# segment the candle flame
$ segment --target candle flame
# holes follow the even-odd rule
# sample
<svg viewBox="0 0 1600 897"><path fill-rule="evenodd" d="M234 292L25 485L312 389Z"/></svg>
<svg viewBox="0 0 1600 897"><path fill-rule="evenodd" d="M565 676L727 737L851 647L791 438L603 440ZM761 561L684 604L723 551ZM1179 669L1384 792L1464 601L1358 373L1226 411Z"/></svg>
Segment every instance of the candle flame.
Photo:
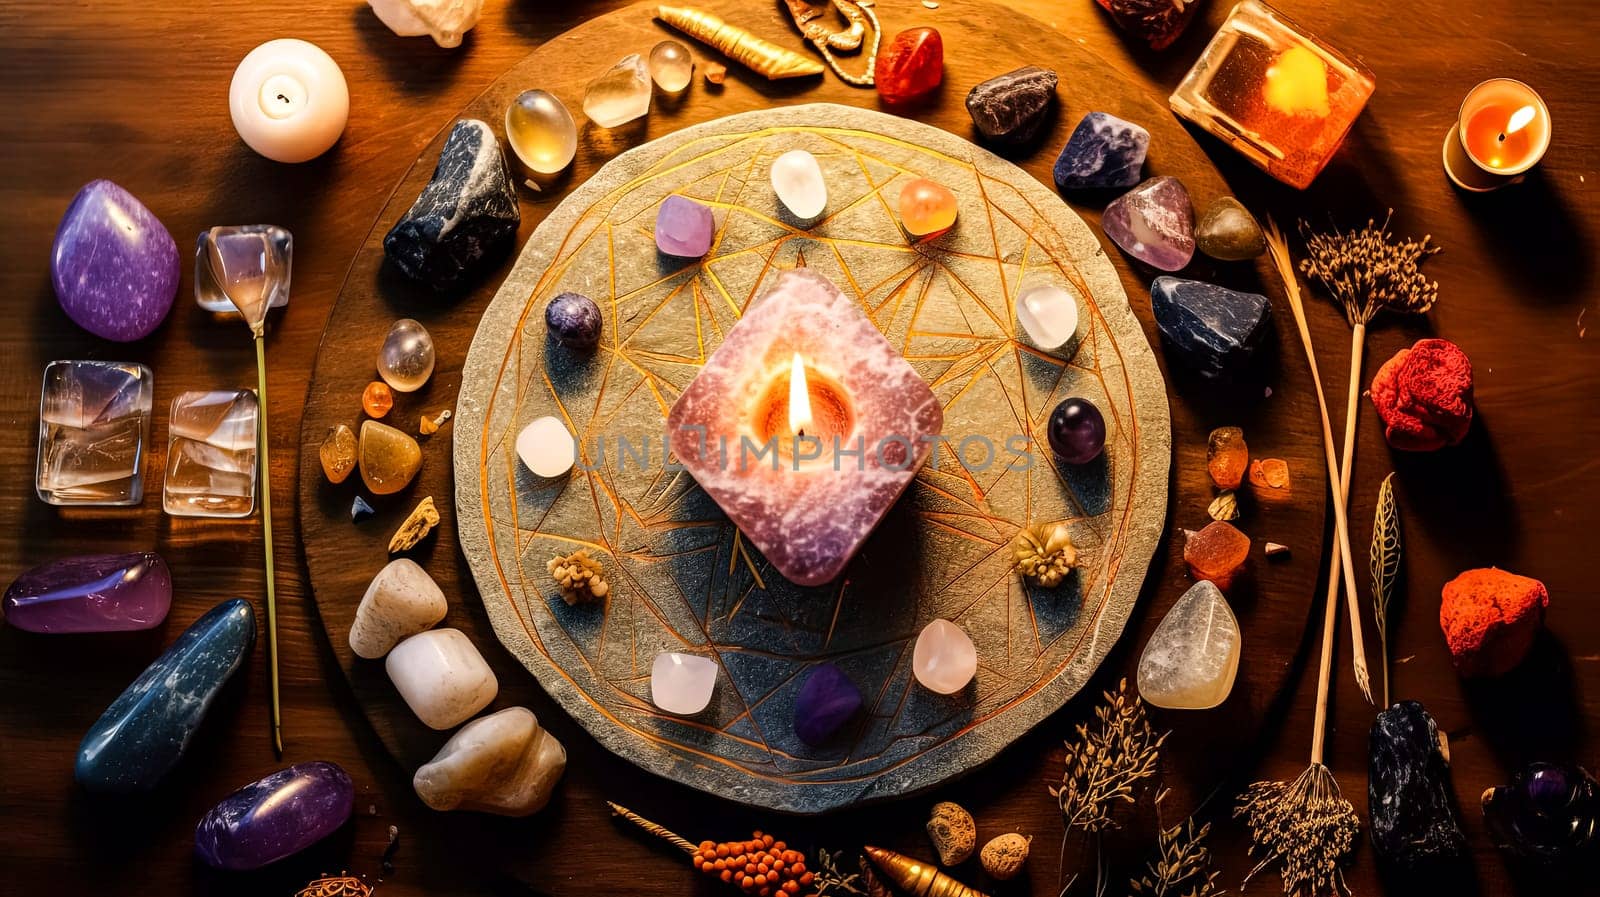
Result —
<svg viewBox="0 0 1600 897"><path fill-rule="evenodd" d="M812 413L803 358L797 351L792 358L788 409L790 428L793 433L801 434L813 425Z"/></svg>
<svg viewBox="0 0 1600 897"><path fill-rule="evenodd" d="M1530 124L1536 118L1537 110L1533 105L1525 105L1515 111L1510 118L1504 132L1508 136L1521 130Z"/></svg>

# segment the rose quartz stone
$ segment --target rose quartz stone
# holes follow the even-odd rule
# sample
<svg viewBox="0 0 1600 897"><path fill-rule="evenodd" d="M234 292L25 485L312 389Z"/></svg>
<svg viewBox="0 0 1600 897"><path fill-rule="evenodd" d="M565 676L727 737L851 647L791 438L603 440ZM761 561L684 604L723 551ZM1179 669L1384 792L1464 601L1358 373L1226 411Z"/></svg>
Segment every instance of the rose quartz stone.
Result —
<svg viewBox="0 0 1600 897"><path fill-rule="evenodd" d="M924 464L943 425L943 410L930 388L860 310L825 277L803 268L782 273L772 289L752 304L670 410L666 432L678 459L742 532L787 579L806 587L834 580ZM864 446L863 456L833 455L831 438L822 449L825 457L796 466L792 455L773 464L773 456L740 451L746 437L752 447L763 447L769 439L771 396L786 395L794 353L804 357L808 381L828 383L848 408L837 439L848 452ZM820 434L828 433L826 406L813 398ZM792 436L784 434L779 443L793 445Z"/></svg>

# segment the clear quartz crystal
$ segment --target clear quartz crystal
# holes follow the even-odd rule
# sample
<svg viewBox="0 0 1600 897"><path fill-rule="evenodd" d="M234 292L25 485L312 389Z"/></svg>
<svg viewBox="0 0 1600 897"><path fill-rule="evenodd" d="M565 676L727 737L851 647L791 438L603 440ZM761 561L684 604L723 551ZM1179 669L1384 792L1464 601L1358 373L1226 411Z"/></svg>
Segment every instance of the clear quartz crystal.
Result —
<svg viewBox="0 0 1600 897"><path fill-rule="evenodd" d="M421 323L411 318L401 318L392 325L377 357L377 372L391 388L398 392L413 392L425 385L434 370L436 358L433 339Z"/></svg>
<svg viewBox="0 0 1600 897"><path fill-rule="evenodd" d="M771 186L781 202L798 220L808 221L820 215L826 207L828 197L826 184L819 162L809 151L797 149L786 152L775 159L771 167L770 176Z"/></svg>
<svg viewBox="0 0 1600 897"><path fill-rule="evenodd" d="M55 505L136 505L143 497L142 464L153 400L153 377L149 368L139 364L93 361L54 361L45 367L39 415L39 443L36 472L36 492L42 500Z"/></svg>
<svg viewBox="0 0 1600 897"><path fill-rule="evenodd" d="M1015 304L1017 319L1030 341L1038 348L1045 351L1053 351L1070 346L1076 337L1079 321L1077 302L1072 293L1053 283L1044 282L1025 286L1018 295Z"/></svg>
<svg viewBox="0 0 1600 897"><path fill-rule="evenodd" d="M163 492L163 508L169 515L188 517L245 517L254 511L256 487L259 409L255 393L250 390L187 391L174 399L170 412L168 457Z"/></svg>
<svg viewBox="0 0 1600 897"><path fill-rule="evenodd" d="M1241 638L1236 619L1221 590L1209 581L1200 581L1187 591L1162 620L1146 645L1137 667L1137 681L1141 697L1150 704L1169 709L1209 709L1222 703L1232 691L1240 659Z"/></svg>
<svg viewBox="0 0 1600 897"><path fill-rule="evenodd" d="M667 94L677 94L686 89L692 79L693 67L693 60L687 48L677 41L668 39L660 42L654 46L649 55L648 64L649 72L657 87Z"/></svg>
<svg viewBox="0 0 1600 897"><path fill-rule="evenodd" d="M621 59L587 86L583 101L583 111L595 124L605 128L614 128L643 116L649 111L652 95L652 82L644 60L637 54L631 54Z"/></svg>
<svg viewBox="0 0 1600 897"><path fill-rule="evenodd" d="M286 229L272 225L214 226L197 237L195 264L195 291L197 304L206 311L222 314L234 314L244 307L252 323L264 317L267 309L286 306L289 298L293 238Z"/></svg>

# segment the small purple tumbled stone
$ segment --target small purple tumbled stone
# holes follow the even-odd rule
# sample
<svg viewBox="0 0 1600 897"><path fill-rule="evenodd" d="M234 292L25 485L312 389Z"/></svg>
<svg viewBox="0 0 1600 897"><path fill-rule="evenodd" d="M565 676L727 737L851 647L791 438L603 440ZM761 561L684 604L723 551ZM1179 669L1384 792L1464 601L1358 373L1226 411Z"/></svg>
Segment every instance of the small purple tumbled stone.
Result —
<svg viewBox="0 0 1600 897"><path fill-rule="evenodd" d="M815 667L801 686L794 705L794 722L796 734L808 744L817 745L825 742L858 711L862 704L862 696L852 681L836 665L824 663Z"/></svg>
<svg viewBox="0 0 1600 897"><path fill-rule="evenodd" d="M149 335L164 320L173 303L179 283L179 252L175 241L158 219L129 192L107 179L92 181L80 190L60 222L53 245L51 261L52 282L61 307L75 323L99 337L122 342L137 340Z"/></svg>
<svg viewBox="0 0 1600 897"><path fill-rule="evenodd" d="M351 818L354 804L354 785L348 774L339 765L324 761L311 761L277 771L231 794L206 813L195 830L196 853L209 865L220 870L241 871L256 869L298 853L333 833Z"/></svg>
<svg viewBox="0 0 1600 897"><path fill-rule="evenodd" d="M710 249L715 227L712 211L708 206L675 194L667 197L660 205L655 224L655 238L658 249L663 253L674 256L688 258L697 258L706 254Z"/></svg>
<svg viewBox="0 0 1600 897"><path fill-rule="evenodd" d="M26 571L7 588L3 600L5 621L18 629L39 633L73 633L147 630L159 624L169 612L172 595L171 575L163 559L154 552L65 557Z"/></svg>
<svg viewBox="0 0 1600 897"><path fill-rule="evenodd" d="M548 334L559 344L573 349L592 350L599 344L603 329L603 317L599 306L590 298L574 292L564 292L552 299L546 308L545 318Z"/></svg>
<svg viewBox="0 0 1600 897"><path fill-rule="evenodd" d="M1186 189L1176 177L1162 176L1149 179L1107 205L1102 216L1102 226L1107 236L1131 256L1161 270L1178 271L1187 265L1195 252L1193 207Z"/></svg>

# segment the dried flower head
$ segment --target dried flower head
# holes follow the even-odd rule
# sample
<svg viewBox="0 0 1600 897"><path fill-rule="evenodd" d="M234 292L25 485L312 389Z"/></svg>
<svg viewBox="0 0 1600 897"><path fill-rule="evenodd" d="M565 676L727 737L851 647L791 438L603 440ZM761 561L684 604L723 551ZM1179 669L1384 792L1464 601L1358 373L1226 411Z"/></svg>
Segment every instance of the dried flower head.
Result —
<svg viewBox="0 0 1600 897"><path fill-rule="evenodd" d="M1300 263L1301 273L1320 282L1344 308L1350 325L1365 324L1382 308L1405 313L1426 313L1437 299L1438 285L1422 275L1418 267L1427 257L1440 251L1439 247L1430 245L1431 238L1397 240L1389 231L1392 209L1381 226L1371 219L1364 228L1346 232L1336 228L1330 233L1316 232L1302 220L1301 232L1306 241L1307 258Z"/></svg>
<svg viewBox="0 0 1600 897"><path fill-rule="evenodd" d="M579 550L568 556L558 556L547 562L547 569L560 588L563 599L570 605L599 601L609 593L609 584L605 581L603 568L599 561L590 557L587 550Z"/></svg>
<svg viewBox="0 0 1600 897"><path fill-rule="evenodd" d="M1141 699L1129 695L1125 678L1116 692L1105 692L1103 704L1097 708L1095 724L1080 724L1077 728L1077 739L1066 741L1065 766L1060 787L1049 787L1050 794L1057 799L1066 828L1096 833L1119 826L1112 815L1118 804L1134 804L1142 788L1156 775L1159 764L1159 751L1168 733L1157 734L1149 723Z"/></svg>
<svg viewBox="0 0 1600 897"><path fill-rule="evenodd" d="M1344 799L1331 771L1320 763L1314 763L1292 783L1270 781L1253 783L1242 796L1234 815L1244 817L1251 839L1251 853L1260 859L1244 881L1273 864L1279 868L1285 894L1294 897L1317 897L1329 894L1349 894L1342 870L1350 855L1359 832L1359 820L1350 802Z"/></svg>
<svg viewBox="0 0 1600 897"><path fill-rule="evenodd" d="M1078 563L1078 554L1066 522L1053 522L1026 526L1019 530L1013 546L1014 566L1029 580L1045 588L1052 588L1060 584Z"/></svg>

